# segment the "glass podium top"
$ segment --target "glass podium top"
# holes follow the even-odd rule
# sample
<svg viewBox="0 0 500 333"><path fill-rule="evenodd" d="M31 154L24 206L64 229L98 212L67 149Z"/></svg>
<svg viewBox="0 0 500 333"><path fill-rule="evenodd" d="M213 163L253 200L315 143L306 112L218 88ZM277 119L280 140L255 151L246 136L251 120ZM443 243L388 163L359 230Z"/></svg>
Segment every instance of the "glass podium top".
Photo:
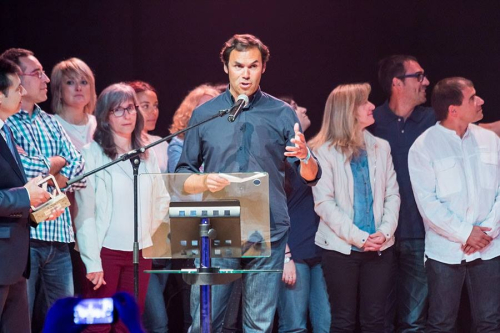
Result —
<svg viewBox="0 0 500 333"><path fill-rule="evenodd" d="M141 243L142 255L146 258L199 258L200 222L202 218L209 220L211 241L211 258L267 257L271 255L270 229L269 190L268 174L263 172L256 173L244 173L218 174L230 181L230 185L217 192L207 191L195 194L190 194L185 191L184 184L189 177L200 177L204 174L140 174L138 178L139 193L141 193L141 183L153 187L154 195L151 203L142 203L139 195L139 239ZM145 208L150 209L149 215L140 210ZM151 216L152 220L145 221L142 216Z"/></svg>

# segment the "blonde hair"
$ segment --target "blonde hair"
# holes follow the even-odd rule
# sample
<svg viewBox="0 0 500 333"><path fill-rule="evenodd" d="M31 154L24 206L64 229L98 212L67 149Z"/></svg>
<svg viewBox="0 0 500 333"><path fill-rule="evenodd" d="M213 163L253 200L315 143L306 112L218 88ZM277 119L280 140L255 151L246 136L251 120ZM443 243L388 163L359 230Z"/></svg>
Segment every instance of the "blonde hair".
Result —
<svg viewBox="0 0 500 333"><path fill-rule="evenodd" d="M356 115L358 107L367 101L372 87L367 83L361 83L359 84L346 84L337 86L330 94L326 102L322 125L318 134L312 139L308 143L313 149L317 149L326 142L330 142L330 147L332 145L349 159L354 155L356 155L363 146L362 136L358 127Z"/></svg>
<svg viewBox="0 0 500 333"><path fill-rule="evenodd" d="M90 86L90 99L88 104L84 108L84 112L88 114L92 114L95 108L97 96L95 90L95 79L91 70L87 64L78 58L71 58L60 62L54 66L51 75L51 84L52 102L52 111L57 114L60 114L64 108L64 104L62 100L62 84L65 77L74 78L80 76L87 80Z"/></svg>
<svg viewBox="0 0 500 333"><path fill-rule="evenodd" d="M169 129L170 133L172 134L187 127L193 111L199 104L203 96L207 96L212 98L218 96L219 92L213 87L207 84L204 84L197 87L190 92L188 94L184 99L178 108L175 112L173 118L173 122ZM180 139L184 137L184 133L179 135Z"/></svg>

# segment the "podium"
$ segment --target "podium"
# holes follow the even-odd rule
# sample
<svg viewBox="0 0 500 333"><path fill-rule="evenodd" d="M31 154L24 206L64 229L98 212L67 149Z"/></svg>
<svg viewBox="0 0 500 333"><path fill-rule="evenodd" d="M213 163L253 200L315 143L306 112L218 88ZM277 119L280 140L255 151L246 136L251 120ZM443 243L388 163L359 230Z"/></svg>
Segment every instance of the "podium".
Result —
<svg viewBox="0 0 500 333"><path fill-rule="evenodd" d="M200 266L195 269L169 270L149 270L144 272L158 274L182 274L183 278L188 284L200 286L200 326L202 332L211 332L211 285L230 283L247 273L282 273L282 270L256 270L230 269L222 267L212 267L211 258L244 258L267 257L271 256L269 196L269 183L267 173L259 172L257 173L243 173L219 174L229 180L230 184L221 191L212 193L208 191L196 194L189 194L184 191L184 182L193 174L161 174L155 175L170 197L170 206L166 215L162 217L160 224L155 223L151 224L152 246L142 249L144 258L156 259L165 258L182 259L199 258ZM166 212L158 207L152 202L152 208L156 212Z"/></svg>

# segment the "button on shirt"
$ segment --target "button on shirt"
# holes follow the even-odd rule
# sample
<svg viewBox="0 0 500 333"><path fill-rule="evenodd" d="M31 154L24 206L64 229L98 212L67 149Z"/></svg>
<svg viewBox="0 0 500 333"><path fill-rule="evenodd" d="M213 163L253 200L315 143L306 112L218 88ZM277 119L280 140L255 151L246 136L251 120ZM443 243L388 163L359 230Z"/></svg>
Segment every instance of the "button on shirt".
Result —
<svg viewBox="0 0 500 333"><path fill-rule="evenodd" d="M361 230L372 234L376 232L373 210L373 198L369 173L368 159L366 150L362 150L358 156L354 156L351 160L350 163L353 176L354 187L353 200L354 198L353 208L354 212L353 223ZM352 250L357 251L361 251L363 250L355 246L352 246Z"/></svg>
<svg viewBox="0 0 500 333"><path fill-rule="evenodd" d="M500 220L500 169L499 165L500 141L495 133L470 124L462 139L454 131L447 129L438 123L419 137L411 148L409 154L409 171L417 204L426 228L425 251L427 257L446 264L459 264L462 260L470 261L480 258L486 261L500 255L500 242L497 237L500 232L499 224ZM466 243L474 225L493 228L487 233L495 239L482 250L466 256L460 247Z"/></svg>
<svg viewBox="0 0 500 333"><path fill-rule="evenodd" d="M36 104L31 116L27 111L23 110L9 117L7 123L11 129L17 145L21 147L26 153L19 154L28 180L34 178L39 175L47 175L50 168L49 158L53 156L60 156L65 159L67 163L59 172L69 179L76 177L83 173L84 163L81 155L72 144L69 138L59 123L50 115L41 110ZM54 241L68 243L74 241L74 237L70 214L67 207L63 214L55 220L41 223L35 228L31 227L31 238L46 241ZM80 188L85 186L85 180L72 185L73 188Z"/></svg>
<svg viewBox="0 0 500 333"><path fill-rule="evenodd" d="M400 191L401 199L401 204L398 225L395 235L397 240L408 239L424 239L425 233L422 218L419 213L412 191L408 169L408 152L413 143L423 132L436 123L435 113L433 109L428 107L417 106L406 120L398 116L390 109L387 100L385 103L374 110L375 123L368 128L372 134L388 141L391 147L391 153L396 173Z"/></svg>
<svg viewBox="0 0 500 333"><path fill-rule="evenodd" d="M175 172L196 173L203 163L205 173L222 172L226 173L243 172L267 172L269 176L269 191L271 234L271 242L281 239L288 230L290 225L284 188L285 158L284 154L286 145L293 145L290 141L295 135L293 126L298 120L296 113L287 104L263 92L259 89L252 97L248 106L236 119L234 123L228 122L227 117L218 118L191 130L186 133L183 151ZM210 117L220 110L229 109L234 103L234 99L227 89L226 92L203 104L194 111L190 120L189 125L195 124ZM301 162L296 158L287 158L292 166L298 170ZM319 168L316 179L308 183L315 184L322 174Z"/></svg>

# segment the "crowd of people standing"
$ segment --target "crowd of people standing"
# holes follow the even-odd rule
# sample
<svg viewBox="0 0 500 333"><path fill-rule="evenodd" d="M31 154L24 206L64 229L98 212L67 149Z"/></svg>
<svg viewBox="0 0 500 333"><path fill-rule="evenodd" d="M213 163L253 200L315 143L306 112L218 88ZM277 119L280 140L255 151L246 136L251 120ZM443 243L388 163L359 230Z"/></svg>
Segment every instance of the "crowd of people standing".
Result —
<svg viewBox="0 0 500 333"><path fill-rule="evenodd" d="M368 83L340 84L327 97L320 131L308 143L303 133L311 123L306 110L289 97L276 98L262 91L259 85L270 57L269 48L253 35L235 35L225 43L220 55L230 85L201 85L190 91L173 116L171 134L232 106L242 93L250 99L231 127L224 118L206 123L140 154L139 173L149 175L141 178L139 214L139 251L152 246L152 235L167 219L170 197L159 174L167 172L189 173L183 189L188 193L218 192L230 184L217 173L244 172L266 172L269 176L271 256L262 258L214 258L211 265L229 268L284 270L282 274L247 273L241 278L236 307L241 306L241 329L245 332L271 332L277 310L279 332L307 332L309 323L315 332L451 332L455 326L463 285L467 287L472 311L473 329L478 332L500 332L500 293L495 291L500 279L500 156L499 123L481 124L483 102L470 80L460 77L444 78L433 88L430 107L424 107L430 82L416 57L395 54L380 61L378 78L388 100L377 108L369 100L371 87ZM77 294L90 298L111 297L118 291L133 293L133 234L134 214L132 165L126 160L67 187L66 182L160 138L149 133L155 129L159 114L159 97L154 87L143 80L109 85L97 97L93 72L84 61L73 57L55 65L49 78L32 51L14 48L0 55L0 158L2 177L0 195L0 252L5 259L0 265L0 330L41 331L46 313L56 300ZM168 275L143 274L143 270L172 268L171 260L148 260L140 256L139 307L147 332L168 332L168 316L164 297ZM29 208L47 200L50 196L35 184L50 173L73 204L36 225L28 221ZM225 326L230 298L237 282L213 287L212 328L219 333ZM191 298L185 329L199 333L199 289L195 285L185 298ZM120 321L115 325L90 325L84 329L89 332L127 331ZM52 96L50 115L38 106L48 98L49 83Z"/></svg>

